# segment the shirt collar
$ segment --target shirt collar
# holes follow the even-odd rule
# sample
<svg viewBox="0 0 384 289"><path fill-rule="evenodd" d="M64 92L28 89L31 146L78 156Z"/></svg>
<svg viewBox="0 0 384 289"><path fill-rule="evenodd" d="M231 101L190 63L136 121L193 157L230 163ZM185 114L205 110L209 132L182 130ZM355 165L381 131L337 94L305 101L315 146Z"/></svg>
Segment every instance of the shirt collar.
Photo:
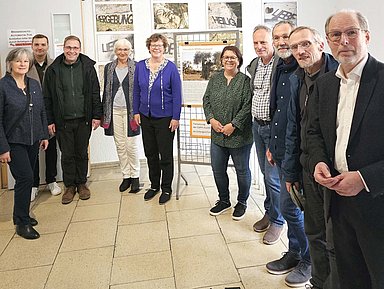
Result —
<svg viewBox="0 0 384 289"><path fill-rule="evenodd" d="M335 74L338 78L345 80L350 79L357 81L361 78L362 73L366 63L368 59L368 54L366 54L366 56L345 76L344 77L344 73L340 64L339 65L337 70Z"/></svg>

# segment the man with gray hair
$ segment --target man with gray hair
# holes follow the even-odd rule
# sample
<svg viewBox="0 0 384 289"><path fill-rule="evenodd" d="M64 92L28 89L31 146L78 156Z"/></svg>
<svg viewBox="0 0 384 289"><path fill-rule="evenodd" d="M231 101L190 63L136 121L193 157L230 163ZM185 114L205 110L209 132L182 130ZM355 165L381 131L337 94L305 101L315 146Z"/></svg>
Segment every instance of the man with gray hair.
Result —
<svg viewBox="0 0 384 289"><path fill-rule="evenodd" d="M316 79L327 72L337 68L338 63L330 54L324 53L324 42L322 37L315 29L301 25L292 31L289 38L290 48L300 67L290 76L291 94L287 115L287 125L285 145L285 155L283 163L283 173L285 177L287 191L302 190L305 196L304 211L305 211L304 222L305 231L308 238L312 268L312 276L310 281L314 289L337 289L339 285L334 255L334 250L331 229L326 230L326 222L324 211L324 190L314 179L308 165L310 157L308 153L306 130L308 125L308 113L307 102L312 93Z"/></svg>
<svg viewBox="0 0 384 289"><path fill-rule="evenodd" d="M317 79L312 96L308 99L309 123L307 130L309 161L310 168L314 173L315 180L330 191L331 197L330 205L327 209L332 220L337 267L340 280L340 289L384 289L384 142L384 131L382 125L384 121L384 64L373 58L368 52L368 44L371 38L367 19L359 11L343 10L329 17L325 26L327 41L333 55L340 63L336 72L330 72Z"/></svg>

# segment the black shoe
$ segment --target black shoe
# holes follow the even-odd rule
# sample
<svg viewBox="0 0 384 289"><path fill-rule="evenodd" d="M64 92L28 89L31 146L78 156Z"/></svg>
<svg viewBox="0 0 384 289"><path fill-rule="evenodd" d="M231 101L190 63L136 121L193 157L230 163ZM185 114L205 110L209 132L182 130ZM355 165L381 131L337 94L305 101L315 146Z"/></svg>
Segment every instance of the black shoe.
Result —
<svg viewBox="0 0 384 289"><path fill-rule="evenodd" d="M151 188L145 193L144 198L144 200L147 201L152 199L159 191L159 189L155 189Z"/></svg>
<svg viewBox="0 0 384 289"><path fill-rule="evenodd" d="M277 260L270 262L266 264L267 271L272 274L279 275L287 273L291 271L299 264L300 260L301 259L299 254L294 252L289 251L285 253L284 253L283 257Z"/></svg>
<svg viewBox="0 0 384 289"><path fill-rule="evenodd" d="M16 233L20 236L26 239L38 239L40 236L38 232L32 227L33 226L29 224L27 225L16 225Z"/></svg>
<svg viewBox="0 0 384 289"><path fill-rule="evenodd" d="M131 178L131 191L130 189L129 193L136 193L140 191L140 187L139 178Z"/></svg>
<svg viewBox="0 0 384 289"><path fill-rule="evenodd" d="M160 205L164 204L170 200L171 196L172 193L170 192L162 192L162 193L159 199L159 203Z"/></svg>
<svg viewBox="0 0 384 289"><path fill-rule="evenodd" d="M122 192L126 191L130 186L131 185L132 179L130 178L124 178L122 182L119 187L119 191Z"/></svg>
<svg viewBox="0 0 384 289"><path fill-rule="evenodd" d="M30 223L33 227L34 226L38 225L38 221L35 219L31 217L30 218Z"/></svg>
<svg viewBox="0 0 384 289"><path fill-rule="evenodd" d="M231 206L230 202L226 202L218 200L215 204L215 206L210 209L210 215L215 216L219 215L227 210L228 210L232 207Z"/></svg>
<svg viewBox="0 0 384 289"><path fill-rule="evenodd" d="M246 205L239 203L237 203L234 208L234 213L233 211L232 218L234 220L240 220L244 217L246 210Z"/></svg>

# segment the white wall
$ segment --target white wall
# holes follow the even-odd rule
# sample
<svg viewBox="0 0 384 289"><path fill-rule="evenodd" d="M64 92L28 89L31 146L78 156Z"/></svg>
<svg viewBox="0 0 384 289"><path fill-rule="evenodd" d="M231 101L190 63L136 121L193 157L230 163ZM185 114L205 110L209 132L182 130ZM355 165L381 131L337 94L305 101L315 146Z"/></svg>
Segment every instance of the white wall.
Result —
<svg viewBox="0 0 384 289"><path fill-rule="evenodd" d="M96 53L94 43L93 0L67 0L63 1L47 0L16 0L10 1L0 0L0 52L2 72L4 73L4 60L9 50L7 46L7 33L9 29L35 29L36 33L44 33L52 40L51 13L70 13L72 22L72 34L80 36L83 40L84 53L95 59ZM370 45L370 51L376 58L384 60L384 52L381 46L381 39L384 39L384 32L381 28L382 23L377 11L384 11L384 2L369 0L364 1L350 0L324 0L320 1L310 0L298 0L298 24L311 26L317 29L324 35L324 24L327 17L332 13L345 8L357 9L367 16L370 22L372 37L372 41ZM135 45L135 59L139 60L148 57L148 52L145 46L145 40L152 32L151 6L149 0L133 0ZM244 65L242 71L255 55L252 42L252 33L253 27L262 22L262 6L263 0L243 0L243 47ZM105 137L101 128L92 133L90 148L90 163L99 163L117 161L117 155L112 137ZM206 26L206 0L189 0L190 31L204 31ZM142 150L141 157L145 157ZM83 21L81 16L83 13Z"/></svg>

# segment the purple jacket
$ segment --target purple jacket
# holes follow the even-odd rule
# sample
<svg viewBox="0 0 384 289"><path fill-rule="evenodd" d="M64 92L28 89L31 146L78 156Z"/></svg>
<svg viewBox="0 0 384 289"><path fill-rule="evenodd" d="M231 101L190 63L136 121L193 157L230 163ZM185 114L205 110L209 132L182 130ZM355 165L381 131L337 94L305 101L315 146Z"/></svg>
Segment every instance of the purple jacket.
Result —
<svg viewBox="0 0 384 289"><path fill-rule="evenodd" d="M146 116L150 113L152 118L153 117L157 118L170 117L179 121L180 117L182 100L181 81L177 67L173 62L169 61L163 69L159 73L154 82L150 94L149 91L149 83L150 71L146 66L145 59L136 64L134 79L133 98L133 113L136 114L140 113Z"/></svg>

